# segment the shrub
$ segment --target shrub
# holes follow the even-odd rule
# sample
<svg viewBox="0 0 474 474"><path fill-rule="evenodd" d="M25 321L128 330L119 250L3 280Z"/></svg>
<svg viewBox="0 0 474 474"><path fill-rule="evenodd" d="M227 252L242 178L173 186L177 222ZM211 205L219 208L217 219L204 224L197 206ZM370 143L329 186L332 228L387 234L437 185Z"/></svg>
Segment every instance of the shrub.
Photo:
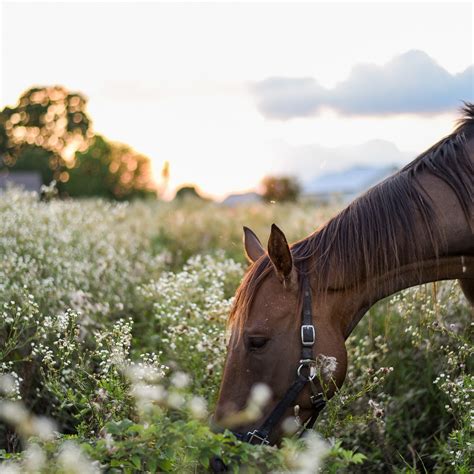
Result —
<svg viewBox="0 0 474 474"><path fill-rule="evenodd" d="M262 181L261 185L263 189L262 195L265 200L271 202L275 202L296 201L299 196L301 191L300 186L296 178L283 176L283 177L266 176Z"/></svg>

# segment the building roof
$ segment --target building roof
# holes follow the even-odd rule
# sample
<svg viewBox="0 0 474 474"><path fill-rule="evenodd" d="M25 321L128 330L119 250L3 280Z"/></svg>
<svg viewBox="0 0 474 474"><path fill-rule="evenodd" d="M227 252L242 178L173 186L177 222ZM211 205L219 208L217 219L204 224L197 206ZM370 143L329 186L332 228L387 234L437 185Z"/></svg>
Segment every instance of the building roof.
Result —
<svg viewBox="0 0 474 474"><path fill-rule="evenodd" d="M33 191L40 192L42 181L40 173L35 171L12 171L8 170L6 171L0 171L0 189L5 189L9 185L20 187L28 191Z"/></svg>
<svg viewBox="0 0 474 474"><path fill-rule="evenodd" d="M321 175L308 182L304 187L304 195L326 196L335 195L356 195L361 193L392 174L397 171L397 167L393 166L385 166L381 167L377 166L359 165L341 171L331 172Z"/></svg>

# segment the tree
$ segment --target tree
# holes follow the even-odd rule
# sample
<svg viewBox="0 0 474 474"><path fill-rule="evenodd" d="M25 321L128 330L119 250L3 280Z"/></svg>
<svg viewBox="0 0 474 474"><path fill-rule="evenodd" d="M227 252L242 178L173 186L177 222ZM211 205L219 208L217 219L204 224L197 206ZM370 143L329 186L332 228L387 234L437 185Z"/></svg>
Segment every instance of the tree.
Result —
<svg viewBox="0 0 474 474"><path fill-rule="evenodd" d="M283 176L279 177L271 176L267 176L262 181L262 195L263 199L270 202L275 201L281 202L288 201L296 201L300 194L300 186L296 178L289 176Z"/></svg>
<svg viewBox="0 0 474 474"><path fill-rule="evenodd" d="M86 151L77 153L73 165L63 172L66 176L62 188L64 192L73 197L82 196L101 196L121 200L139 197L156 196L155 188L152 177L150 160L145 156L138 153L126 145L107 141L104 137L97 135L92 140L90 146Z"/></svg>
<svg viewBox="0 0 474 474"><path fill-rule="evenodd" d="M185 185L178 189L175 196L175 199L179 200L188 199L194 199L205 200L200 194L194 185Z"/></svg>
<svg viewBox="0 0 474 474"><path fill-rule="evenodd" d="M0 141L1 151L11 158L11 166L20 153L20 149L26 145L39 147L64 160L72 159L77 150L84 150L88 144L88 139L92 137L91 121L85 111L87 100L82 94L68 91L61 86L31 88L22 95L14 108L5 107L0 114Z"/></svg>
<svg viewBox="0 0 474 474"><path fill-rule="evenodd" d="M150 159L136 152L126 145L108 142L105 138L93 134L90 119L86 112L87 99L81 94L67 91L62 85L52 87L37 87L30 89L23 94L14 108L6 107L0 114L0 168L6 168L36 171L40 173L44 184L49 184L53 179L57 181L59 193L64 196L100 196L122 200L142 196L156 195L152 181Z"/></svg>
<svg viewBox="0 0 474 474"><path fill-rule="evenodd" d="M19 170L31 170L39 172L45 185L55 179L60 182L63 169L74 157L76 151L87 148L90 139L92 135L90 119L85 110L87 100L79 93L69 92L61 86L31 88L21 95L15 107L5 107L0 113L0 168L7 168Z"/></svg>

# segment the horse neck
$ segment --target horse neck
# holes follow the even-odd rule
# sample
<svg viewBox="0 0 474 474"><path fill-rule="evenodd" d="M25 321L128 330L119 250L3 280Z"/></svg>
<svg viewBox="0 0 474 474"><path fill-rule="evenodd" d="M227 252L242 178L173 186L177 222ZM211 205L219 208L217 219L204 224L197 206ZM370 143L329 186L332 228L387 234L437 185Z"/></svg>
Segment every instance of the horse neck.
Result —
<svg viewBox="0 0 474 474"><path fill-rule="evenodd" d="M398 260L390 259L376 263L372 268L385 268L378 274L367 274L367 263L361 259L352 272L343 272L343 280L337 278L337 266L335 265L332 279L337 282L337 287L346 300L350 299L354 302L351 311L351 319L348 323L347 335L351 332L360 319L371 306L379 300L406 288L429 282L452 279L460 279L474 283L474 206L472 200L468 203L468 213L463 207L453 189L445 182L427 171L418 173L412 184L419 193L424 193L430 204L432 211L432 222L425 222L421 213L417 213L414 222L416 239L407 239L403 228L398 228L394 235L395 242L390 243L390 247L398 250L399 256ZM380 257L385 253L374 250L373 255ZM406 208L408 213L412 203L406 202ZM467 177L470 184L473 177Z"/></svg>

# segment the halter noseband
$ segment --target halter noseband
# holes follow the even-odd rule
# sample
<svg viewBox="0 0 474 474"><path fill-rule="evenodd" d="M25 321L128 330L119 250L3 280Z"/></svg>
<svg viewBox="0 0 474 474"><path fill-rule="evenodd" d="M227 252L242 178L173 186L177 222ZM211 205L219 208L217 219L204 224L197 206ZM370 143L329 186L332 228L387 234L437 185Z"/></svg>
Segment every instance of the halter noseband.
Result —
<svg viewBox="0 0 474 474"><path fill-rule="evenodd" d="M253 444L266 445L270 444L268 439L272 431L295 401L308 382L312 393L310 399L313 413L305 425L303 429L310 429L314 424L319 414L325 406L325 401L322 393L318 391L313 381L317 375L316 366L316 361L313 354L313 347L315 343L316 335L315 327L313 324L311 292L308 279L303 273L302 280L303 297L302 314L302 321L300 330L301 338L301 357L296 373L296 379L287 391L285 395L278 403L259 428L246 433L232 432L240 441L247 442Z"/></svg>

